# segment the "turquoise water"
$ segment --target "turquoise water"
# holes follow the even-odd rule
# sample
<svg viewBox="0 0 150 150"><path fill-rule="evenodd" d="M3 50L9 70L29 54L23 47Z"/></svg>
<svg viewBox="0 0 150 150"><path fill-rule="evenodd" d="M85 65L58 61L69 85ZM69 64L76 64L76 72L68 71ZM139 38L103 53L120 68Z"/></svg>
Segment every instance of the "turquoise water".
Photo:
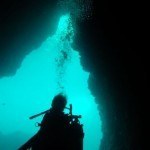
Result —
<svg viewBox="0 0 150 150"><path fill-rule="evenodd" d="M34 50L27 55L22 62L21 67L17 71L15 75L10 77L5 77L0 80L0 133L6 136L12 135L14 133L21 138L19 134L21 134L25 136L21 142L16 141L16 143L14 147L5 144L2 146L1 142L0 148L6 146L9 150L13 150L17 147L24 143L27 139L33 135L38 131L38 127L35 127L35 122L41 122L42 116L37 118L33 120L29 120L29 116L31 116L42 111L46 110L50 107L52 98L58 93L62 92L66 95L68 100L68 105L73 103L73 113L76 114L82 115L81 123L85 124L84 125L85 138L84 139L84 150L98 150L102 136L101 121L95 100L88 87L88 80L91 73L84 71L84 70L80 62L81 57L78 51L73 49L70 44L73 42L74 33L74 29L72 25L72 21L70 15L66 14L60 18L57 30L53 36L49 37L42 43L40 47Z"/></svg>

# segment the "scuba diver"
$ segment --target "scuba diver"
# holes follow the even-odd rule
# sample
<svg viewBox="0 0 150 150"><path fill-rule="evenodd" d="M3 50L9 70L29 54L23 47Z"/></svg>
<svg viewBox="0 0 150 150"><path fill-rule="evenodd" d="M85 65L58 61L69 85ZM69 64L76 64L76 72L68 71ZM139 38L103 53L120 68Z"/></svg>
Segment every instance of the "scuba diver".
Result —
<svg viewBox="0 0 150 150"><path fill-rule="evenodd" d="M79 118L81 118L81 115L72 115L72 105L70 105L70 109L66 107L67 101L66 97L61 94L57 94L53 99L50 109L46 111L36 115L35 115L29 118L32 119L42 114L45 114L42 121L38 125L40 128L38 132L22 146L18 149L21 150L26 150L30 149L35 150L83 150L83 139L84 135L82 125L79 121ZM70 110L69 114L66 114L63 112L65 108Z"/></svg>

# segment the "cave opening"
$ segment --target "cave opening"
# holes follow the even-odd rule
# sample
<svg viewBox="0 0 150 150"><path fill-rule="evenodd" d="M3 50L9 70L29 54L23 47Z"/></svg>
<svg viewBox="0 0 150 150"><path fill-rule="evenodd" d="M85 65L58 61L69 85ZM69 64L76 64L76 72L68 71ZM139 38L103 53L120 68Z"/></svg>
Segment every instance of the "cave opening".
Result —
<svg viewBox="0 0 150 150"><path fill-rule="evenodd" d="M73 113L82 115L81 123L83 123L84 133L85 131L84 144L84 150L92 150L90 149L98 150L100 146L101 140L103 135L102 132L102 127L101 116L99 115L98 104L95 103L95 98L92 94L89 88L88 84L88 80L90 76L89 72L84 71L80 61L81 57L79 51L72 48L73 41L75 32L74 26L72 24L72 19L70 14L66 14L60 17L57 29L54 35L50 36L42 43L40 47L34 50L27 55L22 62L15 75L10 77L3 77L0 81L0 98L2 102L2 105L0 105L0 113L1 117L0 132L4 137L0 149L3 148L11 150L15 149L21 145L25 141L39 130L33 125L37 122L41 122L42 116L37 118L32 121L28 119L31 115L45 110L49 108L51 103L52 98L58 93L63 92L67 96L68 100L68 105L69 103L73 104ZM10 143L8 146L8 136L10 139ZM11 113L13 117L9 117Z"/></svg>

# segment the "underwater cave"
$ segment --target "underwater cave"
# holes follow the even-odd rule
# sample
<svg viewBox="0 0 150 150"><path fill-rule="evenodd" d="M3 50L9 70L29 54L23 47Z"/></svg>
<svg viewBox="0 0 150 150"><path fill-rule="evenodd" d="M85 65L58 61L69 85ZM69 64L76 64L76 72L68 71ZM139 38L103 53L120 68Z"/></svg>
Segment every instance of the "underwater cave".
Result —
<svg viewBox="0 0 150 150"><path fill-rule="evenodd" d="M10 136L14 134L16 139L25 139L20 142L14 141L8 145L3 141L5 144L2 146L6 149L12 150L17 148L28 138L32 136L37 132L38 128L34 124L41 121L42 117L37 118L33 121L29 120L29 116L36 113L43 111L49 108L52 99L56 94L60 93L64 93L67 97L68 103L73 105L73 113L82 115L81 123L83 123L83 127L85 135L84 140L84 150L92 150L90 149L99 150L100 142L102 138L102 123L100 118L97 104L95 102L94 97L91 93L88 84L90 73L85 71L84 70L80 62L81 57L78 51L73 49L70 45L73 43L74 33L74 29L72 23L72 19L69 13L65 15L61 16L55 34L49 37L42 43L40 47L34 50L27 55L22 62L20 67L14 75L10 77L4 77L0 79L0 98L4 105L1 105L0 113L2 120L0 126L1 132L5 137ZM22 134L23 138L20 137Z"/></svg>
<svg viewBox="0 0 150 150"><path fill-rule="evenodd" d="M0 7L0 150L14 150L21 145L33 135L37 132L39 128L35 126L36 122L41 122L42 116L33 120L29 120L30 116L46 110L50 107L52 98L58 93L62 92L67 96L68 104L73 104L73 114L82 115L81 123L83 123L85 135L84 142L84 150L143 150L142 139L143 141L143 133L147 133L143 119L147 120L145 105L147 105L147 97L149 97L148 84L148 65L149 55L147 49L143 49L146 41L142 42L144 36L139 33L143 33L145 26L141 9L141 2L139 7L135 7L135 2L131 1L115 1L103 0L99 1L85 0L57 0L53 1L49 0L21 0L1 0ZM140 46L140 51L137 50Z"/></svg>

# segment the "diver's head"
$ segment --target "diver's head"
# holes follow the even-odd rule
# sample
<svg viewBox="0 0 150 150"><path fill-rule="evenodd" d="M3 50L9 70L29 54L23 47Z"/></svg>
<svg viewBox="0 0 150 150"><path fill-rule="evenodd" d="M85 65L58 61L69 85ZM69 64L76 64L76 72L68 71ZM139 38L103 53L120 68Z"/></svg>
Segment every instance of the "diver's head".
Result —
<svg viewBox="0 0 150 150"><path fill-rule="evenodd" d="M61 94L56 95L53 99L52 104L53 105L51 105L53 110L60 111L61 113L64 109L67 103L67 100L65 96Z"/></svg>

